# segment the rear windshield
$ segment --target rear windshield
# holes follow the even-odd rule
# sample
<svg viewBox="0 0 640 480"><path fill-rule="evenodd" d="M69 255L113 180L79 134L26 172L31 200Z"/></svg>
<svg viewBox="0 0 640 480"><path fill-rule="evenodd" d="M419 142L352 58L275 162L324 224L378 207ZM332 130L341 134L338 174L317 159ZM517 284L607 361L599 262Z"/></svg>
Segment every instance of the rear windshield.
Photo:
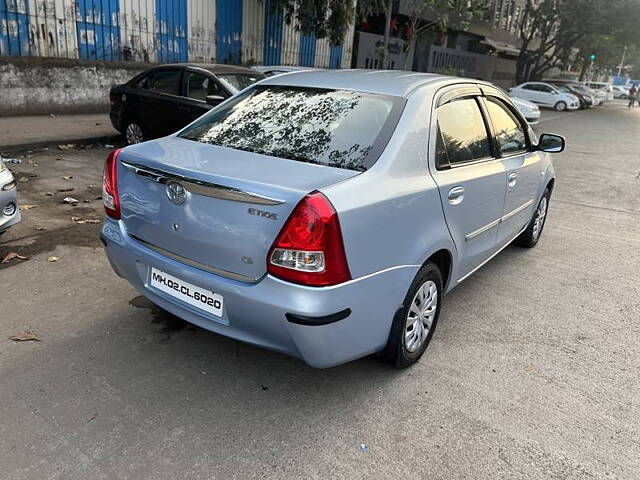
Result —
<svg viewBox="0 0 640 480"><path fill-rule="evenodd" d="M217 77L227 86L232 88L236 93L259 81L265 78L262 74L258 73L253 74L216 74Z"/></svg>
<svg viewBox="0 0 640 480"><path fill-rule="evenodd" d="M402 98L351 91L281 86L263 86L259 85L232 99L207 114L179 134L183 138L221 146L305 162L360 171L365 171L373 164L386 144L396 124L404 102Z"/></svg>

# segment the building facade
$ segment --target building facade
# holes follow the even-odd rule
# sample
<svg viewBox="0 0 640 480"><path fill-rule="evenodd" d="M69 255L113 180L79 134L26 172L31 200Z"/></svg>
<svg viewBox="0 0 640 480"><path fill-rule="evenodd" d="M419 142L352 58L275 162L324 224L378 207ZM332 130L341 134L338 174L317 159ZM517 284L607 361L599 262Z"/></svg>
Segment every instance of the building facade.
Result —
<svg viewBox="0 0 640 480"><path fill-rule="evenodd" d="M303 35L294 23L287 24L282 11L272 12L268 0L0 0L0 56L27 56L109 61L129 61L159 63L182 62L213 62L217 63L313 66L323 68L342 68L350 66L353 34L353 26L347 34L343 45L330 45L327 39L318 39L313 35Z"/></svg>
<svg viewBox="0 0 640 480"><path fill-rule="evenodd" d="M512 86L515 79L516 59L519 53L518 27L527 0L493 0L487 9L464 30L449 29L445 32L426 31L414 36L410 28L411 2L400 0L394 0L391 23L391 37L388 48L389 68L429 72L438 72L488 80L507 87ZM384 15L368 19L356 27L352 67L361 68L379 68L380 50L383 44ZM430 18L422 18L425 22L429 23Z"/></svg>

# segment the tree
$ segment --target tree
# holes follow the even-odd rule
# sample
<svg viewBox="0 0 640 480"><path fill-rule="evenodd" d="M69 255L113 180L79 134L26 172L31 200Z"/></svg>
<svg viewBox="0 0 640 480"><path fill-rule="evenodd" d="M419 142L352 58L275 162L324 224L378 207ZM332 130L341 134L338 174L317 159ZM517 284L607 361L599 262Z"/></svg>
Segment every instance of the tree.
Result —
<svg viewBox="0 0 640 480"><path fill-rule="evenodd" d="M271 13L283 12L285 20L289 25L295 21L301 32L306 35L314 34L318 38L328 38L331 45L339 45L343 43L350 25L355 21L356 11L356 0L264 0ZM365 15L370 12L383 10L382 0L365 0L357 9Z"/></svg>
<svg viewBox="0 0 640 480"><path fill-rule="evenodd" d="M518 23L518 32L521 44L516 67L516 82L520 83L530 80L539 80L550 70L567 63L578 54L578 61L584 66L595 45L603 45L603 42L620 41L625 38L633 42L637 26L639 9L637 0L527 0Z"/></svg>
<svg viewBox="0 0 640 480"><path fill-rule="evenodd" d="M414 50L416 37L427 31L435 31L444 32L449 28L466 29L472 20L481 16L489 6L491 0L403 0L402 4L409 18L407 59L411 58ZM405 64L405 68L410 67Z"/></svg>

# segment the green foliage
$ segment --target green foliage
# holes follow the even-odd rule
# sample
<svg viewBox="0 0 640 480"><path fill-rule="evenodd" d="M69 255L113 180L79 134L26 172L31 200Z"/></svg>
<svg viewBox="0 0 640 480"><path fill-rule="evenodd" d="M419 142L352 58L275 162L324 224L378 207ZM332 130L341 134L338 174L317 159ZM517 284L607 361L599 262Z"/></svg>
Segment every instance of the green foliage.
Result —
<svg viewBox="0 0 640 480"><path fill-rule="evenodd" d="M294 21L303 34L314 34L318 38L328 38L331 45L338 45L343 43L349 27L355 20L355 4L349 0L265 0L271 13L282 11L286 22L290 24Z"/></svg>
<svg viewBox="0 0 640 480"><path fill-rule="evenodd" d="M567 63L575 57L577 51L579 63L590 62L590 54L595 53L597 63L613 63L615 56L621 53L623 46L638 43L637 31L640 20L640 2L634 0L527 0L523 14L518 25L521 49L517 64L517 82L540 79L551 69Z"/></svg>

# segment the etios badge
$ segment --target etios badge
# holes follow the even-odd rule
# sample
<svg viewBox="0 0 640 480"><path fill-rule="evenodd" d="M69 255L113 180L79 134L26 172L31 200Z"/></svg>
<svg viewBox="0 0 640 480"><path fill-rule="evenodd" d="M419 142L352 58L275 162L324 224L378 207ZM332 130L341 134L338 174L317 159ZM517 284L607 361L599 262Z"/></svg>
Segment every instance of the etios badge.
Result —
<svg viewBox="0 0 640 480"><path fill-rule="evenodd" d="M186 191L183 186L179 182L172 181L167 184L166 189L167 195L170 201L176 205L180 205L184 203L186 199Z"/></svg>

